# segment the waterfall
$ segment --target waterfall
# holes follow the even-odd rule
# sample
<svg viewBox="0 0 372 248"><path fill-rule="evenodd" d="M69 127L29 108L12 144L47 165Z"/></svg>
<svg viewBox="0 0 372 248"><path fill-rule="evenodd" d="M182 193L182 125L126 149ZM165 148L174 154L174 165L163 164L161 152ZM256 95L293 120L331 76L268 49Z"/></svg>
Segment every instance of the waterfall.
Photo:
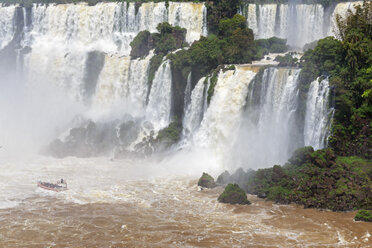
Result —
<svg viewBox="0 0 372 248"><path fill-rule="evenodd" d="M337 27L336 16L339 15L343 18L345 18L347 15L349 10L353 12L355 12L355 6L358 5L362 5L363 3L363 1L356 1L354 2L348 2L338 3L335 8L331 16L330 25L328 32L328 35L337 37L337 31L338 33Z"/></svg>
<svg viewBox="0 0 372 248"><path fill-rule="evenodd" d="M187 28L186 41L190 43L194 41L199 39L201 35L207 36L206 8L204 4L191 3L183 2L169 2L169 15L168 22L174 26L179 26Z"/></svg>
<svg viewBox="0 0 372 248"><path fill-rule="evenodd" d="M15 6L11 6L9 7L0 7L0 50L4 48L12 39L14 35L15 30L14 23L14 19L16 7Z"/></svg>
<svg viewBox="0 0 372 248"><path fill-rule="evenodd" d="M121 112L123 111L135 116L141 115L145 108L148 89L148 73L150 61L152 54L141 60L140 59L132 60L128 57L105 56L105 60L103 68L99 76L93 103L95 110L100 109L106 109L106 111L111 111L116 106L121 108Z"/></svg>
<svg viewBox="0 0 372 248"><path fill-rule="evenodd" d="M166 61L162 63L158 70L156 71L154 79L152 83L149 99L146 111L146 119L150 121L153 125L155 130L159 130L168 126L170 122L171 108L172 98L171 100L172 77L170 65L170 61L166 59Z"/></svg>
<svg viewBox="0 0 372 248"><path fill-rule="evenodd" d="M190 102L186 107L184 115L183 124L183 136L185 139L189 139L197 129L199 126L203 116L203 102L204 100L205 76L198 81L191 94L191 98Z"/></svg>
<svg viewBox="0 0 372 248"><path fill-rule="evenodd" d="M237 169L240 166L251 168L264 167L284 163L295 149L302 145L298 143L300 133L299 128L296 123L296 112L298 108L299 77L300 69L272 68L264 69L262 77L255 80L249 88L246 109L243 115L242 124L238 132L238 139L232 151L232 158Z"/></svg>
<svg viewBox="0 0 372 248"><path fill-rule="evenodd" d="M335 31L336 25L335 16L339 14L344 17L349 9L353 11L355 4L363 4L359 1L357 2L347 2L337 4L333 12L324 10L323 6L319 4L247 4L242 12L242 14L246 16L248 27L252 29L255 35L256 39L269 38L274 36L287 39L287 43L294 48L301 48L306 44L325 37L328 35L335 35Z"/></svg>
<svg viewBox="0 0 372 248"><path fill-rule="evenodd" d="M219 71L218 78L214 91L213 97L201 123L200 128L195 135L195 142L198 146L212 148L221 144L225 145L231 142L234 129L239 125L240 115L245 103L245 100L249 84L252 80L255 74L255 73L243 67L237 66L236 70Z"/></svg>
<svg viewBox="0 0 372 248"><path fill-rule="evenodd" d="M98 94L92 98L93 107L104 105L108 106L121 99L126 95L130 98L141 98L147 94L143 82L147 81L147 72L148 60L143 63L130 60L128 56L130 52L130 43L139 31L146 30L157 32L156 28L159 23L167 21L174 25L179 25L187 30L186 38L188 42L194 41L206 32L206 7L200 3L177 3L169 2L169 9L164 2L155 3L151 2L141 4L137 11L134 3L99 3L93 6L89 6L85 3L69 4L34 4L28 22L26 14L24 18L27 24L22 45L32 47L32 51L24 56L24 71L30 84L41 82L52 82L64 89L71 98L77 101L86 101L84 77L91 66L88 61L90 53L94 51L106 53L104 67L98 79L97 89L92 91ZM12 37L12 26L15 6L11 7L1 7L0 28L0 45L6 44ZM136 77L137 72L141 72L139 81L130 79ZM144 97L139 105L135 105L143 108ZM141 89L133 89L137 86ZM126 93L129 89L132 93Z"/></svg>
<svg viewBox="0 0 372 248"><path fill-rule="evenodd" d="M308 92L306 104L306 110L304 130L304 142L306 146L312 146L316 149L320 149L325 147L327 135L330 123L330 116L333 110L329 105L329 83L328 78L319 81L319 78L314 81L311 84Z"/></svg>

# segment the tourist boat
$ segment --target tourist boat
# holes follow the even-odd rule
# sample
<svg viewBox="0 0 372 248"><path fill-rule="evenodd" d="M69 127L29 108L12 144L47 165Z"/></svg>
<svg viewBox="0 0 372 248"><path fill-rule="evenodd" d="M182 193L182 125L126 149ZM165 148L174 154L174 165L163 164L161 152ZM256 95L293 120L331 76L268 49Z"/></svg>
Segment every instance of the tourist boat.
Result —
<svg viewBox="0 0 372 248"><path fill-rule="evenodd" d="M56 183L52 183L39 181L37 182L37 186L47 190L49 190L53 191L58 192L62 191L67 190L67 182L62 179Z"/></svg>

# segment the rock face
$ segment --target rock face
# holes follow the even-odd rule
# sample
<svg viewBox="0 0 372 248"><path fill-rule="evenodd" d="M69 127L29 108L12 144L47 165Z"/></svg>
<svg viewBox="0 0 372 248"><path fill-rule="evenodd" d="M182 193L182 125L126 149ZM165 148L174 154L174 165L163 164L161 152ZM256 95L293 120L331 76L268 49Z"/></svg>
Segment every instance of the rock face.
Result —
<svg viewBox="0 0 372 248"><path fill-rule="evenodd" d="M219 175L216 182L217 182L217 184L221 185L225 185L229 183L230 181L230 173L228 171L224 171L221 175Z"/></svg>
<svg viewBox="0 0 372 248"><path fill-rule="evenodd" d="M213 177L208 174L204 172L203 173L201 177L198 182L198 186L200 186L206 188L213 188L217 186L217 184L215 182Z"/></svg>
<svg viewBox="0 0 372 248"><path fill-rule="evenodd" d="M74 128L71 128L63 138L57 139L50 143L46 149L45 152L49 155L62 158L68 156L85 157L105 155L109 154L114 148L117 148L114 156L121 157L129 154L124 149L136 140L142 128L142 127L138 120L137 120L129 116L122 119L124 120L115 120L111 122L106 122L102 123L89 120L78 120Z"/></svg>
<svg viewBox="0 0 372 248"><path fill-rule="evenodd" d="M254 176L255 173L256 172L250 169L246 171L243 170L245 169L239 168L231 175L230 175L228 171L223 172L217 179L217 184L224 185L231 183L238 184L243 190L247 191L247 183L250 178Z"/></svg>
<svg viewBox="0 0 372 248"><path fill-rule="evenodd" d="M218 201L223 203L238 204L247 205L252 204L248 201L247 196L243 189L242 189L236 184L228 184L225 189L223 193L218 197Z"/></svg>
<svg viewBox="0 0 372 248"><path fill-rule="evenodd" d="M369 210L359 210L354 218L355 221L359 221L372 222L372 212Z"/></svg>

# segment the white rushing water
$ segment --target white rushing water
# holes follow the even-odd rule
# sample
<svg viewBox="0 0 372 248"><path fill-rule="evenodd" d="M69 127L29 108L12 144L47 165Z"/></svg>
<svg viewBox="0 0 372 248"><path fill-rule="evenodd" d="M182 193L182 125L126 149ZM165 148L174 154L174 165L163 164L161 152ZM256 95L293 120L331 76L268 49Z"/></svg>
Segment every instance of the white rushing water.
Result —
<svg viewBox="0 0 372 248"><path fill-rule="evenodd" d="M12 39L14 35L15 29L13 21L16 7L15 6L12 6L8 7L0 7L0 50L4 48Z"/></svg>
<svg viewBox="0 0 372 248"><path fill-rule="evenodd" d="M304 144L307 146L312 146L316 149L320 149L325 147L328 130L330 120L330 116L333 110L329 105L329 83L328 78L324 79L320 81L319 78L311 83L308 94L307 98L306 107L306 111L304 129Z"/></svg>
<svg viewBox="0 0 372 248"><path fill-rule="evenodd" d="M150 121L154 126L155 130L159 130L169 125L170 121L171 108L172 100L171 94L172 88L172 77L170 65L170 61L166 59L166 61L162 63L157 71L156 71L154 79L152 83L151 90L149 96L149 100L146 111L146 119Z"/></svg>
<svg viewBox="0 0 372 248"><path fill-rule="evenodd" d="M295 148L299 138L296 134L298 128L296 124L296 113L298 106L298 88L299 82L298 78L300 69L269 68L264 71L262 77L262 81L256 81L249 89L246 109L240 130L238 140L233 151L236 168L241 167L254 168L285 163Z"/></svg>
<svg viewBox="0 0 372 248"><path fill-rule="evenodd" d="M128 57L105 56L105 63L99 76L95 94L94 95L94 109L96 110L102 108L107 111L118 110L115 108L121 108L121 110L132 115L138 115L138 113L143 113L146 106L146 99L148 91L148 73L150 61L152 54L151 54L144 59L138 59L132 60Z"/></svg>
<svg viewBox="0 0 372 248"><path fill-rule="evenodd" d="M244 67L236 66L236 70L228 70L224 72L222 70L219 72L217 82L215 86L213 96L198 130L194 135L194 146L208 149L214 151L220 166L225 167L230 166L223 161L223 160L227 159L230 152L231 144L235 143L237 133L236 131L240 124L241 116L246 99L249 84L250 84L256 73ZM196 108L196 112L200 111Z"/></svg>
<svg viewBox="0 0 372 248"><path fill-rule="evenodd" d="M187 139L189 139L197 129L199 126L203 116L204 93L205 87L205 77L202 77L198 82L194 88L191 94L191 96L190 103L186 106L184 115L183 124L183 137Z"/></svg>
<svg viewBox="0 0 372 248"><path fill-rule="evenodd" d="M146 30L156 32L157 25L162 22L168 22L173 25L178 25L187 29L186 40L190 43L200 38L202 34L206 35L206 9L204 4L192 3L180 3L170 2L168 9L165 2L155 3L151 2L141 4L136 13L135 3L99 3L93 6L89 6L85 3L71 4L64 4L34 5L31 12L32 29L25 37L24 44L29 44L33 51L25 56L25 71L30 82L52 82L64 88L72 98L78 101L86 101L84 76L89 66L88 53L94 51L106 53L102 74L99 78L96 91L98 95L94 96L93 106L109 105L122 99L124 95L138 103L138 98L146 99L147 91L143 84L147 77L148 58L143 62L130 61L129 57L121 58L130 53L130 43L139 31ZM140 79L133 80L140 74ZM143 102L138 106L143 108ZM0 8L3 11L8 9Z"/></svg>
<svg viewBox="0 0 372 248"><path fill-rule="evenodd" d="M252 29L257 39L265 38L269 38L274 36L287 39L287 43L294 48L301 48L306 44L319 39L323 38L328 35L335 35L335 18L337 14L345 17L349 9L353 11L356 4L362 4L361 0L356 2L347 2L337 4L333 12L328 13L321 4L247 4L244 9L242 14L246 16L248 27Z"/></svg>

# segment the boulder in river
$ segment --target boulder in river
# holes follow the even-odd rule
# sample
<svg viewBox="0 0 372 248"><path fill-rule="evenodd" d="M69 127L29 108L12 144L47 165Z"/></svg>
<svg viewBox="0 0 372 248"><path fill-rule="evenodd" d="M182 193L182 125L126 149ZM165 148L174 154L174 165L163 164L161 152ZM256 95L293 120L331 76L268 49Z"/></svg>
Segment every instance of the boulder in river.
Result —
<svg viewBox="0 0 372 248"><path fill-rule="evenodd" d="M247 196L243 189L240 188L239 185L235 184L228 184L225 189L223 193L218 197L218 201L224 203L236 204L247 205L251 204L249 200L248 201Z"/></svg>
<svg viewBox="0 0 372 248"><path fill-rule="evenodd" d="M213 188L217 186L217 184L215 182L213 177L208 174L204 172L203 173L201 177L198 182L198 186L200 186L206 188Z"/></svg>

